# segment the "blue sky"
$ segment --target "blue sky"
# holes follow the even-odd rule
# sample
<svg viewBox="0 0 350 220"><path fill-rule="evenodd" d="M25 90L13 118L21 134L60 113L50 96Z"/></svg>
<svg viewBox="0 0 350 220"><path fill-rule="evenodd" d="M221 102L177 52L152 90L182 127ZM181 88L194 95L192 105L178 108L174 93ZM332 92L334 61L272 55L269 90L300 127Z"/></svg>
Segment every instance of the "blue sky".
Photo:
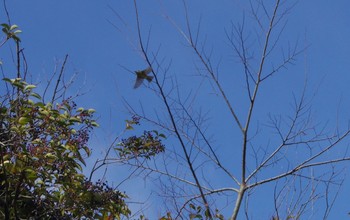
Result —
<svg viewBox="0 0 350 220"><path fill-rule="evenodd" d="M129 117L123 103L123 97L139 110L139 102L143 103L145 110L153 114L155 108L162 108L161 102L145 87L133 90L135 76L125 69L132 71L148 67L137 49L137 35L135 23L135 15L132 1L108 1L104 0L96 1L69 0L53 1L33 0L35 1L6 1L12 23L18 25L23 32L21 38L33 83L45 82L54 69L57 60L62 61L65 55L70 54L66 74L80 72L71 91L74 95L78 89L85 94L77 99L78 105L97 109L101 127L94 133L92 141L94 156L98 156L110 142L125 126L124 120ZM287 16L287 22L280 41L282 47L277 47L273 55L274 59L268 65L281 59L282 48L286 51L288 44L293 45L297 42L300 48L308 46L306 50L298 56L294 63L275 76L261 88L261 97L258 101L259 108L254 119L256 124L264 124L269 113L276 115L290 113L290 105L293 94L300 95L306 78L308 82L308 94L312 101L312 110L315 121L327 125L328 131L333 131L337 122L342 130L348 126L350 104L349 99L349 86L350 16L348 12L350 2L345 0L333 1L319 0L321 1L299 1ZM171 17L181 28L185 27L184 11L181 1L153 1L139 1L139 7L143 34L147 36L149 30L151 30L149 45L150 51L155 53L159 47L158 59L164 59L164 67L171 63L169 76L178 80L182 97L196 88L202 89L195 105L209 114L208 133L215 134L214 140L220 147L240 141L240 137L232 135L236 131L232 123L227 123L230 116L219 97L214 95L210 84L205 81L201 87L196 66L200 64L193 56L192 51L185 45L185 41L164 15ZM248 41L253 46L257 46L257 27L250 18L248 1L239 0L203 1L196 0L188 3L191 24L195 28L201 17L200 42L206 42L206 48L213 51L212 57L215 64L221 63L219 69L223 82L223 87L230 93L229 97L236 101L239 114L243 117L245 110L239 106L246 104L244 91L245 85L240 64L232 52L225 37L225 30L230 30L231 24L237 24L245 18ZM349 178L344 184L331 216L335 219L344 219L350 210L348 203L350 188ZM134 184L122 185L132 198L139 197L146 199L149 195L139 195L140 191L151 192L154 186L138 178ZM4 70L11 76L10 60L8 56L10 49L14 50L13 45L7 45L0 49L0 57L3 61ZM231 154L240 152L238 148L230 151L219 151L220 155L229 161ZM0 13L1 24L7 21L2 6ZM259 49L251 48L257 60L260 53ZM118 169L118 176L121 180L127 173ZM261 208L260 212L267 216L272 212ZM168 142L170 148L176 146L177 142ZM152 215L157 215L157 210L151 210ZM258 219L258 214L251 219ZM112 177L115 171L110 171Z"/></svg>

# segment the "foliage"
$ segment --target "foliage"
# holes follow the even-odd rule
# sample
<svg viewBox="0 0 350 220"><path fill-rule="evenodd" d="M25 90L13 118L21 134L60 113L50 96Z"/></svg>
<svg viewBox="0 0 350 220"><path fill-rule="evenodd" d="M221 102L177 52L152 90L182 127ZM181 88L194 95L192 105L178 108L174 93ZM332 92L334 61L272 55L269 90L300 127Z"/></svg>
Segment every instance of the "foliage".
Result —
<svg viewBox="0 0 350 220"><path fill-rule="evenodd" d="M144 133L140 136L132 136L126 139L122 139L122 141L117 145L119 146L115 149L120 152L119 153L120 158L126 159L130 159L134 158L141 157L148 159L162 152L165 150L164 146L161 142L161 138L165 138L165 135L161 134L160 135L157 131L153 130L154 131L144 131Z"/></svg>
<svg viewBox="0 0 350 220"><path fill-rule="evenodd" d="M13 39L18 42L20 42L21 41L19 37L18 38L18 34L22 32L23 31L19 30L17 25L11 25L11 26L5 23L1 24L2 28L3 26L2 31L6 34L6 38L7 40L12 38Z"/></svg>
<svg viewBox="0 0 350 220"><path fill-rule="evenodd" d="M78 108L72 98L64 99L58 103L54 104L54 98L49 102L45 103L40 95L34 92L36 86L29 84L23 79L18 77L14 79L4 78L5 83L9 84L0 99L0 219L119 219L123 216L129 217L131 213L125 201L127 195L109 186L107 182L100 179L96 182L91 181L92 173L106 164L104 163L91 172L90 178L86 178L83 174L83 166L85 166L85 159L91 155L88 145L91 130L99 125L93 120L94 109ZM164 151L164 146L160 139L166 137L156 131L145 131L140 137L134 136L123 140L118 148L119 156L125 159L132 154L136 157L144 157L148 159L152 156ZM21 51L19 45L21 41L17 34L22 33L16 25L1 24L2 30L5 35L4 41L0 43L2 47L10 38L15 41L18 55ZM133 129L132 125L139 125L139 118L133 116L132 120L127 120L127 130ZM55 97L64 66L63 66L53 94ZM20 69L17 63L18 73L20 77ZM18 62L20 64L20 56L17 56Z"/></svg>
<svg viewBox="0 0 350 220"><path fill-rule="evenodd" d="M7 219L32 218L39 219L79 219L83 218L106 219L120 218L121 214L127 216L130 212L124 201L126 195L108 186L106 182L100 181L94 183L87 180L82 173L85 163L84 158L91 154L87 144L91 130L98 125L93 119L94 109L77 108L75 103L69 99L64 100L56 105L39 101L41 97L33 91L35 85L30 85L19 78L15 79L5 79L12 87L15 92L2 96L0 111L0 180L0 217Z"/></svg>
<svg viewBox="0 0 350 220"><path fill-rule="evenodd" d="M202 206L197 206L191 203L188 206L189 210L189 214L188 219L193 220L213 219L218 220L223 220L224 218L224 216L220 213L218 209L215 210L215 214L214 216L210 216L210 215L207 210L208 209L203 209ZM167 212L166 216L161 217L159 220L167 220L178 219L175 217L173 217L171 212Z"/></svg>

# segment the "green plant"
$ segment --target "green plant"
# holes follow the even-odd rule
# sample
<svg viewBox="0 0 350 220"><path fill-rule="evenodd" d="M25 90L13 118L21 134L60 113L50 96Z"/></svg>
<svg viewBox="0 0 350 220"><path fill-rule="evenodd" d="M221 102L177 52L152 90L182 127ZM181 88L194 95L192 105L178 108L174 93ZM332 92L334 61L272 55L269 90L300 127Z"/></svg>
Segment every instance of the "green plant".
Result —
<svg viewBox="0 0 350 220"><path fill-rule="evenodd" d="M124 200L126 195L108 186L106 182L100 180L95 183L88 181L82 173L85 162L84 158L90 156L90 151L87 145L89 138L89 134L94 127L98 126L93 117L94 109L77 108L75 103L71 99L66 99L57 104L40 102L41 96L33 91L36 86L28 84L20 78L14 79L3 79L17 92L12 95L7 94L2 97L0 109L0 185L0 217L6 219L32 218L39 219L79 219L83 218L104 219L119 219L122 215L127 216L131 213Z"/></svg>

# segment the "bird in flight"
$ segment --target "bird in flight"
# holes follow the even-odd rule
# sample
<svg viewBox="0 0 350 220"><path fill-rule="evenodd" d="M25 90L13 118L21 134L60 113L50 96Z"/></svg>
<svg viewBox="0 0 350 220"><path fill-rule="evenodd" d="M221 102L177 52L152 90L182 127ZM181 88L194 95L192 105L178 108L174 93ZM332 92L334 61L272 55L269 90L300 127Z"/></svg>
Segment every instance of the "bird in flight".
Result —
<svg viewBox="0 0 350 220"><path fill-rule="evenodd" d="M152 68L150 67L147 68L147 69L135 71L137 79L136 77L136 79L135 86L134 84L134 89L138 88L143 82L145 78L148 82L151 82L154 77L152 76L147 75L151 72L152 72Z"/></svg>

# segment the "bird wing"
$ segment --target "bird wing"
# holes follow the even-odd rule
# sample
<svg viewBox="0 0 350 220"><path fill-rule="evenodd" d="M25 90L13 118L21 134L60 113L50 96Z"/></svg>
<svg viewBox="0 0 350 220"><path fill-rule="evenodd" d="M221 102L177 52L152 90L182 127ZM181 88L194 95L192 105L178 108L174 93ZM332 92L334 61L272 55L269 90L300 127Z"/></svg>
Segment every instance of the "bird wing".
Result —
<svg viewBox="0 0 350 220"><path fill-rule="evenodd" d="M137 77L134 87L134 89L138 88L143 82L143 78Z"/></svg>
<svg viewBox="0 0 350 220"><path fill-rule="evenodd" d="M147 69L140 71L136 71L137 78L134 86L134 89L138 88L143 82L144 78L146 78L148 82L151 82L153 78L153 76L148 76L146 75L153 71L151 67L148 67ZM140 74L141 72L142 76L140 78Z"/></svg>
<svg viewBox="0 0 350 220"><path fill-rule="evenodd" d="M151 66L150 68L149 66L148 68L144 70L144 71L146 75L150 73L152 70Z"/></svg>

